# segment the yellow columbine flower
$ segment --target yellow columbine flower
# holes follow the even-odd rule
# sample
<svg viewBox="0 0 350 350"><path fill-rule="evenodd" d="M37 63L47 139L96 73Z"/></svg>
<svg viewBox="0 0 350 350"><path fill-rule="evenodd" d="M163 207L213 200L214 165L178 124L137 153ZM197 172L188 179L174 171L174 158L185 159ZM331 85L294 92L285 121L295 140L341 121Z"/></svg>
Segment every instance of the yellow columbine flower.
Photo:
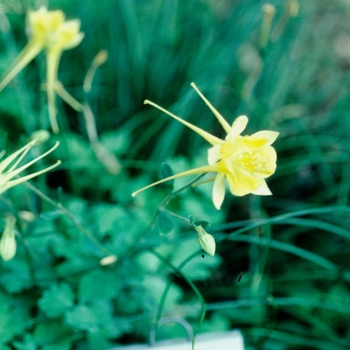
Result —
<svg viewBox="0 0 350 350"><path fill-rule="evenodd" d="M16 178L15 177L24 170L42 158L46 156L58 147L59 141L48 151L27 163L17 168L18 165L31 148L37 143L37 140L33 140L25 146L0 162L0 194L12 187L17 185L28 180L48 171L58 166L62 162L59 160L54 164L46 168L31 174L22 177ZM7 168L10 166L9 170Z"/></svg>
<svg viewBox="0 0 350 350"><path fill-rule="evenodd" d="M82 41L84 34L80 32L80 20L71 20L65 22L55 31L49 36L46 44L47 62L47 90L49 114L52 128L55 133L59 131L56 118L55 97L55 91L56 87L59 63L61 55L64 50L70 49L76 47Z"/></svg>
<svg viewBox="0 0 350 350"><path fill-rule="evenodd" d="M82 41L84 34L80 32L80 20L65 21L65 16L63 12L59 10L53 11L48 11L44 6L35 11L30 11L27 18L28 26L31 35L31 39L12 64L2 78L0 82L0 91L33 59L44 49L47 54L47 89L49 112L51 127L56 134L59 131L56 118L55 99L55 92L58 68L60 57L63 51L77 46Z"/></svg>
<svg viewBox="0 0 350 350"><path fill-rule="evenodd" d="M208 181L214 181L212 197L214 205L219 210L225 197L225 179L227 180L231 193L237 196L243 196L250 193L258 195L272 195L266 183L265 179L273 174L276 168L276 153L271 144L275 141L279 134L278 132L270 131L266 130L255 133L249 136L242 136L240 135L245 128L249 119L245 116L240 116L235 120L231 126L200 92L194 83L190 84L212 111L220 123L227 134L224 140L217 137L187 122L150 101L146 100L144 103L149 104L157 108L196 132L212 145L208 152L208 165L190 170L177 174L156 182L137 191L132 194L133 197L140 192L148 188L169 180L184 176L210 172L216 173L215 177Z"/></svg>

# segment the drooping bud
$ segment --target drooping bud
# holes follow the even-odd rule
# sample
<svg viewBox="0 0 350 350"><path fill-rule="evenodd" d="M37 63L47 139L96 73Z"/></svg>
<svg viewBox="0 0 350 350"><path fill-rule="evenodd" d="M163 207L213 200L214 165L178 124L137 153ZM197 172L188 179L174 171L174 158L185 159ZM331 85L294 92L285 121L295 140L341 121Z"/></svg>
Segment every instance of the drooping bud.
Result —
<svg viewBox="0 0 350 350"><path fill-rule="evenodd" d="M16 246L15 231L15 225L16 221L15 217L9 215L6 219L6 225L2 236L0 242L0 255L4 261L8 261L12 259L15 255L16 254L16 250L17 244Z"/></svg>
<svg viewBox="0 0 350 350"><path fill-rule="evenodd" d="M201 246L209 255L214 256L215 252L216 245L213 236L207 233L202 226L197 226L195 228L198 234L199 242Z"/></svg>

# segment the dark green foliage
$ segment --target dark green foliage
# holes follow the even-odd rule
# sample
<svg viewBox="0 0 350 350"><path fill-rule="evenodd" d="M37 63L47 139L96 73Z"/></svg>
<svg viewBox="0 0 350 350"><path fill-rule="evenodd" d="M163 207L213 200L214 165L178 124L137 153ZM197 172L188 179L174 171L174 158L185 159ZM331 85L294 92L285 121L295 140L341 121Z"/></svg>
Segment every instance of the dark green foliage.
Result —
<svg viewBox="0 0 350 350"><path fill-rule="evenodd" d="M67 309L72 308L74 300L74 296L71 286L62 282L61 284L55 284L50 286L49 289L45 290L42 296L38 301L38 305L41 311L49 318L57 318L64 315Z"/></svg>
<svg viewBox="0 0 350 350"><path fill-rule="evenodd" d="M162 174L163 178L166 178L174 175L174 173L171 167L168 163L163 162L162 165ZM170 180L170 181L165 182L165 184L171 191L173 188L174 184L174 180Z"/></svg>
<svg viewBox="0 0 350 350"><path fill-rule="evenodd" d="M174 226L173 222L169 214L166 212L162 210L161 209L158 213L158 225L160 233L165 234L167 234L173 230Z"/></svg>
<svg viewBox="0 0 350 350"><path fill-rule="evenodd" d="M0 263L0 350L31 350L106 349L120 343L146 342L155 318L164 314L185 317L195 328L201 315L201 302L184 277L192 279L205 300L207 312L201 331L223 331L238 327L244 332L247 349L275 350L318 349L349 349L350 286L349 251L350 135L348 86L350 62L350 6L347 1L309 0L301 2L298 17L288 17L285 0L270 1L276 8L270 41L263 49L259 44L263 1L249 0L134 0L80 1L50 0L50 9L62 9L69 18L80 18L85 37L81 45L63 53L58 78L79 103L88 102L94 115L101 148L89 138L84 116L57 98L58 120L62 132L46 142L60 141L60 148L29 170L34 171L61 158L63 165L31 182L53 202L22 184L0 195L1 221L10 213L17 218L17 253L13 260ZM212 113L190 86L192 80L230 123L241 113L249 116L247 135L265 128L281 132L276 144L278 163L277 172L267 180L274 196L263 198L251 195L239 198L227 193L221 212L214 209L211 199L212 183L187 188L158 207L174 188L178 189L193 178L182 178L131 197L132 192L159 179L160 164L163 178L207 164L207 143L193 131L143 102L146 98L218 137L224 137L224 132ZM46 97L41 88L46 79L44 57L39 55L0 94L0 145L10 154L25 144L33 131L49 128ZM33 6L33 1L4 1L0 2L7 15L0 11L0 73L4 71L27 41L24 29L25 7ZM107 62L98 69L89 94L84 93L82 85L87 71L95 56L102 48L110 53ZM215 239L217 248L215 257L203 256L193 225L204 227ZM180 331L163 325L157 338L177 337ZM25 157L32 159L48 148L40 144ZM114 173L109 165L115 156L122 169ZM101 259L113 255L118 259L107 265L100 264Z"/></svg>

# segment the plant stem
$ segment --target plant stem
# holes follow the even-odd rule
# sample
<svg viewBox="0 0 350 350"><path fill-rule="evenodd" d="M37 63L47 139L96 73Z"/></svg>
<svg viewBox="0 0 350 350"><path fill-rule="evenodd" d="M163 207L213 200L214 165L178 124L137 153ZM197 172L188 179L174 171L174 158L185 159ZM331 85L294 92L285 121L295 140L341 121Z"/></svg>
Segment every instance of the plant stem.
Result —
<svg viewBox="0 0 350 350"><path fill-rule="evenodd" d="M73 214L60 203L56 202L41 191L34 186L28 182L25 182L24 185L44 200L55 207L63 213L73 224L76 228L95 244L96 247L104 254L111 255L115 255L100 244L91 233L91 232L84 228L76 219Z"/></svg>

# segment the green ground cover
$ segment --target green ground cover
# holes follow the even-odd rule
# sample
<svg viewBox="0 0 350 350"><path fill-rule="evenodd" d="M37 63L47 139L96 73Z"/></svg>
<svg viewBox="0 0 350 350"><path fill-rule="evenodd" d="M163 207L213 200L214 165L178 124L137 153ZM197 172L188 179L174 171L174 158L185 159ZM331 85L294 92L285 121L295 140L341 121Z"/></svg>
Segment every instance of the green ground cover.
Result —
<svg viewBox="0 0 350 350"><path fill-rule="evenodd" d="M247 349L349 349L350 267L349 261L350 123L350 4L344 0L311 0L296 2L270 0L276 12L270 16L260 0L180 0L30 1L1 0L0 5L0 77L27 44L26 19L27 12L46 4L49 10L62 10L69 19L79 19L84 37L79 45L62 53L57 76L64 89L56 86L58 133L52 133L49 119L47 92L50 88L45 49L23 68L0 93L0 148L6 150L3 160L36 137L38 129L47 140L31 149L22 164L39 156L59 142L58 148L24 172L29 174L61 161L59 166L29 182L11 188L0 196L0 225L3 233L10 217L16 218L14 231L17 248L13 258L0 260L0 350L106 349L116 345L147 341L152 327L163 316L180 316L201 332L242 329ZM133 198L131 193L172 173L176 174L206 164L207 144L200 136L156 109L143 104L144 99L151 100L187 121L221 138L226 136L216 118L191 87L194 83L230 124L242 113L250 118L245 135L261 130L273 130L281 133L273 145L277 153L277 170L267 181L273 196L234 196L228 191L219 211L212 204L212 184L186 186L194 177L183 178L149 189ZM202 250L195 228L201 224L216 240L216 251L213 257ZM157 329L157 340L183 336L181 326L170 324ZM95 57L101 51L109 57L93 64Z"/></svg>

